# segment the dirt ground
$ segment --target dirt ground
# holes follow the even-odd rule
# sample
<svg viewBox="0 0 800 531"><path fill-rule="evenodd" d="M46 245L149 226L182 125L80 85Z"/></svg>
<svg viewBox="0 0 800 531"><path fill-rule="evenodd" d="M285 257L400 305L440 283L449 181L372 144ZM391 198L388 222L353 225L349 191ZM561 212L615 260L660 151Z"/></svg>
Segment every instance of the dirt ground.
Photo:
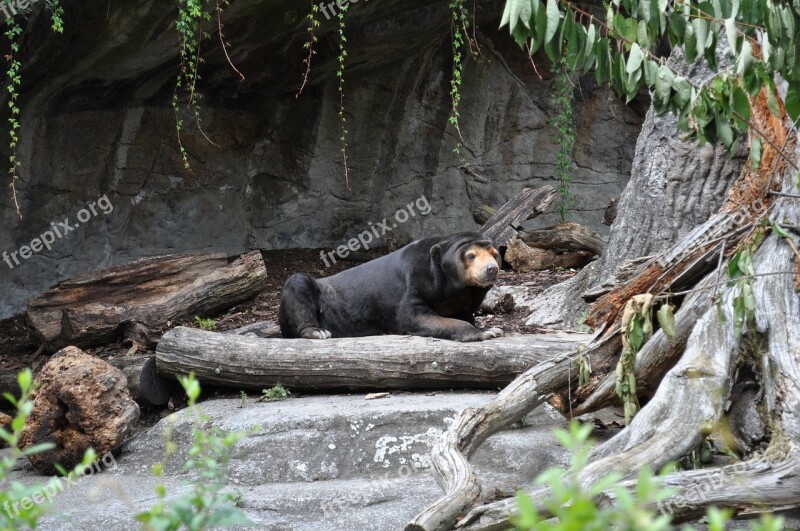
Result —
<svg viewBox="0 0 800 531"><path fill-rule="evenodd" d="M268 276L268 286L256 299L236 306L221 315L204 315L199 317L215 319L217 331L223 331L266 320L277 321L277 315L283 284L290 275L297 272L308 272L317 277L328 276L362 263L358 261L339 261L327 269L320 258L320 250L297 250L263 251ZM37 372L50 357L41 351L26 326L23 314L5 320L0 320L0 374L19 371L27 366ZM573 270L563 271L547 270L522 274L506 271L501 272L497 285L525 285L530 287L533 294L539 293L549 286L564 281L577 273ZM499 327L507 331L526 333L535 333L537 329L523 325L527 312L519 309L506 314L478 316L477 321L481 327ZM131 346L118 342L86 350L90 353L102 358L107 358L127 353ZM190 320L166 323L164 329L180 325L197 326ZM373 259L385 253L380 251L362 253L364 259Z"/></svg>

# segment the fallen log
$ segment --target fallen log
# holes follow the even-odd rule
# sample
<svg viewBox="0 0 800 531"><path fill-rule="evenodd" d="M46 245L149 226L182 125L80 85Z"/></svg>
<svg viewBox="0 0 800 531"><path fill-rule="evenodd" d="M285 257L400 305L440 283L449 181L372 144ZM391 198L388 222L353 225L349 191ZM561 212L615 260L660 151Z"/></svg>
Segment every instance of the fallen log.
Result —
<svg viewBox="0 0 800 531"><path fill-rule="evenodd" d="M487 205L481 205L474 208L472 212L473 219L477 224L483 225L490 219L497 214L497 210ZM533 219L540 214L537 212L531 212L525 220Z"/></svg>
<svg viewBox="0 0 800 531"><path fill-rule="evenodd" d="M164 334L156 350L157 369L162 374L176 376L194 371L200 381L207 384L246 389L259 390L280 383L293 390L317 391L326 390L419 389L479 388L493 389L506 384L533 365L570 350L589 337L585 334L559 332L545 334L498 338L482 342L462 343L431 338L407 336L379 336L322 340L304 339L262 339L178 327Z"/></svg>
<svg viewBox="0 0 800 531"><path fill-rule="evenodd" d="M254 323L223 332L223 333L243 336L267 338L274 337L280 337L280 328L277 323L268 320Z"/></svg>
<svg viewBox="0 0 800 531"><path fill-rule="evenodd" d="M237 259L229 264L225 254L186 254L149 258L68 279L56 285L43 294L29 301L26 320L37 338L51 351L67 345L87 347L115 341L127 330L133 340L140 342L148 329L163 326L167 321L214 314L256 296L266 285L266 270L260 252L254 251Z"/></svg>
<svg viewBox="0 0 800 531"><path fill-rule="evenodd" d="M600 234L588 228L576 223L568 222L541 229L528 229L519 231L519 238L526 244L532 247L570 251L589 251L597 255L601 255L606 242Z"/></svg>
<svg viewBox="0 0 800 531"><path fill-rule="evenodd" d="M107 360L110 365L121 370L127 380L127 386L131 396L138 404L145 406L164 406L169 400L178 390L175 380L163 376L157 373L155 360L154 356L130 356Z"/></svg>
<svg viewBox="0 0 800 531"><path fill-rule="evenodd" d="M552 186L544 186L537 189L524 189L500 208L481 228L480 232L493 240L496 246L503 246L517 234L517 228L522 221L535 217L546 211L557 197L557 192Z"/></svg>

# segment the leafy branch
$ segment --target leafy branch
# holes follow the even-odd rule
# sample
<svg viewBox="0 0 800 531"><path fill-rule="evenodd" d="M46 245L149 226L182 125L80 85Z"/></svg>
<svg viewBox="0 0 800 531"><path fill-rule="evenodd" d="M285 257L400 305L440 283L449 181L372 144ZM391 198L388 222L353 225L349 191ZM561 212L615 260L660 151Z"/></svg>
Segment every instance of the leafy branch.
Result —
<svg viewBox="0 0 800 531"><path fill-rule="evenodd" d="M614 0L608 4L605 22L565 0L507 0L501 26L507 26L518 44L533 53L542 47L551 61L556 62L564 49L571 69L587 69L594 66L598 82L610 81L616 92L627 101L634 98L643 85L653 92L653 106L657 113L673 112L678 118L678 127L703 143L721 142L730 150L741 134L749 128L771 142L765 133L750 124L750 100L766 85L769 101L775 101L773 75L779 74L790 83L785 101L786 111L795 120L800 114L800 56L783 52L799 37L800 19L790 6L756 0L721 0L694 5L684 2L673 5L663 0ZM701 56L716 71L717 34L724 26L735 64L701 86L696 86L647 50L659 35L668 35L671 45L683 47L688 63ZM753 41L763 42L760 59L754 55ZM736 19L745 13L748 21L745 25ZM779 105L770 104L771 111L780 112Z"/></svg>

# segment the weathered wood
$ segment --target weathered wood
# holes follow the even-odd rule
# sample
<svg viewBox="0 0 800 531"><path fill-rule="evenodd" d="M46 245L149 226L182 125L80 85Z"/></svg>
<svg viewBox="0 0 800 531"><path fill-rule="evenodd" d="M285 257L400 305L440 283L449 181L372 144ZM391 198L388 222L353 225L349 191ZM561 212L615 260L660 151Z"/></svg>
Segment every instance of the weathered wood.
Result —
<svg viewBox="0 0 800 531"><path fill-rule="evenodd" d="M278 324L273 321L262 321L243 326L239 328L226 331L222 333L244 336L267 338L280 337L280 328Z"/></svg>
<svg viewBox="0 0 800 531"><path fill-rule="evenodd" d="M201 382L240 389L260 390L280 383L293 390L317 391L328 390L480 388L496 389L537 363L569 350L587 336L582 334L559 333L499 338L481 342L465 343L429 338L406 336L379 336L322 340L304 339L263 339L217 333L182 327L177 327L164 335L157 347L156 358L158 370L161 374L178 375L194 371Z"/></svg>
<svg viewBox="0 0 800 531"><path fill-rule="evenodd" d="M19 397L21 391L17 379L17 370L12 372L0 374L0 396L5 393L9 393L15 397ZM10 404L6 403L4 405L10 406ZM5 403L5 398L1 400Z"/></svg>
<svg viewBox="0 0 800 531"><path fill-rule="evenodd" d="M606 241L600 234L588 228L576 223L568 222L541 229L529 229L519 231L519 237L523 242L532 247L572 251L586 250L598 255L602 254Z"/></svg>
<svg viewBox="0 0 800 531"><path fill-rule="evenodd" d="M405 526L406 531L426 531L450 529L458 515L477 502L480 496L480 486L468 459L490 435L512 425L546 400L549 394L574 383L577 378L577 372L574 368L577 350L565 355L553 358L533 367L517 378L486 405L461 411L433 449L431 455L431 464L438 483L445 492L444 496L421 512ZM614 338L607 338L587 348L597 357L592 359L600 364L608 363L619 347L619 342Z"/></svg>
<svg viewBox="0 0 800 531"><path fill-rule="evenodd" d="M229 264L224 254L186 254L149 258L68 279L56 285L43 294L30 300L26 314L27 322L41 342L51 351L69 344L85 347L116 341L124 330L136 331L132 339L140 342L144 327L153 328L163 326L167 321L214 314L253 297L266 287L266 270L260 252L256 251L239 258Z"/></svg>
<svg viewBox="0 0 800 531"><path fill-rule="evenodd" d="M485 224L487 221L497 214L497 210L487 205L481 205L474 208L472 212L473 220L477 223L481 225ZM526 220L534 219L540 213L534 211L527 216Z"/></svg>
<svg viewBox="0 0 800 531"><path fill-rule="evenodd" d="M556 191L552 186L544 186L537 189L524 189L499 209L496 214L481 227L480 232L493 240L496 246L503 246L510 239L517 234L517 226L530 216L534 217L546 211L558 195Z"/></svg>
<svg viewBox="0 0 800 531"><path fill-rule="evenodd" d="M138 404L145 406L161 406L167 404L169 400L178 390L175 380L163 376L157 373L154 356L129 356L108 360L109 364L121 370L127 379L127 386L131 396Z"/></svg>

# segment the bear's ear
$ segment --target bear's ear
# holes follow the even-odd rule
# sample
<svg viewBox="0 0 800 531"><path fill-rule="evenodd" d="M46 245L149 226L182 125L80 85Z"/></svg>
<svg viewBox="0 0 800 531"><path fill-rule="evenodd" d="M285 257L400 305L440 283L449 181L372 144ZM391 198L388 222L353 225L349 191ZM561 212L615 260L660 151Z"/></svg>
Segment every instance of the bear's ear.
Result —
<svg viewBox="0 0 800 531"><path fill-rule="evenodd" d="M441 259L441 253L442 249L441 244L435 244L430 250L430 255L433 259L435 262L439 263Z"/></svg>

